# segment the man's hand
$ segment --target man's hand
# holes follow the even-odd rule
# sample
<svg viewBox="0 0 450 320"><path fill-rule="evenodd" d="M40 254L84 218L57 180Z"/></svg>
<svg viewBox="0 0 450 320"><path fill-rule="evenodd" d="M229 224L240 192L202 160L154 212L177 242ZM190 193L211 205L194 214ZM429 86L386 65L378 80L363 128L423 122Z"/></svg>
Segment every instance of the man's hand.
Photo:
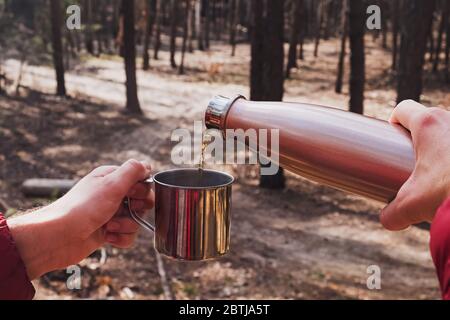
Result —
<svg viewBox="0 0 450 320"><path fill-rule="evenodd" d="M416 164L412 175L402 187L397 196L381 213L381 222L386 229L393 230L402 230L414 224L426 221L432 222L436 211L446 198L450 197L450 112L437 108L427 108L422 105L411 100L407 100L400 103L395 109L391 117L390 122L400 124L411 132L416 155Z"/></svg>
<svg viewBox="0 0 450 320"><path fill-rule="evenodd" d="M123 199L130 196L132 209L141 215L147 210L153 207L154 195L149 185L140 182L150 177L150 166L134 160L130 160L120 167L111 166L98 168L84 178L65 196L48 206L32 213L15 218L8 221L12 234L27 269L30 279L34 279L52 270L63 268L79 262L104 244L109 243L120 248L127 248L132 245L138 231L138 227L128 216L127 208L123 207Z"/></svg>

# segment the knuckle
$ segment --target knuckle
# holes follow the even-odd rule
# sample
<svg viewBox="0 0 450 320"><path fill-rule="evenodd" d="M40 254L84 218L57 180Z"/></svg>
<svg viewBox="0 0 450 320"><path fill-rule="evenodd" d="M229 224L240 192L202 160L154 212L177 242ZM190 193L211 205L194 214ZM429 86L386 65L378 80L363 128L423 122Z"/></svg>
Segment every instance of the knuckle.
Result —
<svg viewBox="0 0 450 320"><path fill-rule="evenodd" d="M144 165L140 162L134 159L132 159L127 161L126 165L136 171L140 171L145 170L145 169Z"/></svg>
<svg viewBox="0 0 450 320"><path fill-rule="evenodd" d="M95 175L100 174L104 172L108 169L108 166L101 166L99 167L98 167L91 171L91 175Z"/></svg>
<svg viewBox="0 0 450 320"><path fill-rule="evenodd" d="M397 105L396 109L401 109L409 106L417 102L413 101L415 100L409 99L407 99L402 101Z"/></svg>
<svg viewBox="0 0 450 320"><path fill-rule="evenodd" d="M431 127L437 124L442 116L442 112L444 112L444 111L438 108L429 108L426 113L417 118L417 122L416 125L418 129L426 129Z"/></svg>

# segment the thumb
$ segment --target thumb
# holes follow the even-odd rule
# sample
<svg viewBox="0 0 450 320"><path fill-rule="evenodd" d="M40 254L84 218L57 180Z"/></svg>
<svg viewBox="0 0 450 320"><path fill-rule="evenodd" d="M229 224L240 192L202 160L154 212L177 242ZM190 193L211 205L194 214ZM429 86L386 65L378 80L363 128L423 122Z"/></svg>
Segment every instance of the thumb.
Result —
<svg viewBox="0 0 450 320"><path fill-rule="evenodd" d="M402 186L397 195L396 198L381 211L380 220L381 224L387 229L393 231L399 231L408 228L410 225L422 222L421 201L421 195L416 193L418 189L415 186L414 177L410 177L410 179Z"/></svg>
<svg viewBox="0 0 450 320"><path fill-rule="evenodd" d="M150 165L144 162L140 162L136 160L129 160L112 173L108 175L108 179L110 179L117 183L121 186L122 191L126 192L137 183L146 179L150 176L151 169Z"/></svg>

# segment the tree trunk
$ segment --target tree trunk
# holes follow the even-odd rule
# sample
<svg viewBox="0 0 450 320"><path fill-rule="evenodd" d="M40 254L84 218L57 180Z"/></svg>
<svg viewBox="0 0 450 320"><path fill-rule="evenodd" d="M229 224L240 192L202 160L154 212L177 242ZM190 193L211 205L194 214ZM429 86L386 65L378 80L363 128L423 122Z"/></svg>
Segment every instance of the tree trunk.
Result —
<svg viewBox="0 0 450 320"><path fill-rule="evenodd" d="M94 55L93 35L92 24L92 0L85 0L86 16L85 38L85 43L86 49L89 54Z"/></svg>
<svg viewBox="0 0 450 320"><path fill-rule="evenodd" d="M190 5L190 11L191 9L190 16L190 22L188 40L188 51L191 53L193 53L194 49L193 41L196 37L196 21L195 16L196 12L195 7L195 0L194 1L194 3Z"/></svg>
<svg viewBox="0 0 450 320"><path fill-rule="evenodd" d="M431 22L435 4L435 0L429 0L425 1L419 0L408 0L403 3L403 15L401 27L401 40L399 62L399 67L397 91L397 103L407 99L413 99L420 102L420 96L422 92L422 76L427 37L430 33ZM421 21L421 23L416 22Z"/></svg>
<svg viewBox="0 0 450 320"><path fill-rule="evenodd" d="M318 50L321 36L322 32L323 19L324 13L324 4L323 0L320 0L318 10L318 17L316 20L317 25L316 26L316 32L314 50L314 57L317 57L318 55Z"/></svg>
<svg viewBox="0 0 450 320"><path fill-rule="evenodd" d="M263 76L262 74L264 66L264 27L263 15L264 7L263 1L259 0L251 0L252 4L252 27L251 44L250 89L250 96L252 101L260 101L264 99L263 87L262 80Z"/></svg>
<svg viewBox="0 0 450 320"><path fill-rule="evenodd" d="M230 10L229 14L230 18L229 17L230 25L229 27L230 31L230 44L232 48L231 56L233 57L235 56L236 40L236 13L237 15L236 2L238 0L230 0L230 6L229 10Z"/></svg>
<svg viewBox="0 0 450 320"><path fill-rule="evenodd" d="M57 89L56 94L59 96L65 96L66 94L64 68L63 49L61 28L62 26L61 16L62 18L61 2L58 0L50 0L51 27L52 33L52 42L53 60L56 76L57 85Z"/></svg>
<svg viewBox="0 0 450 320"><path fill-rule="evenodd" d="M201 52L205 49L203 33L203 17L202 13L203 9L203 0L197 0L195 7L196 7L196 13L195 17L196 21L196 27L198 44L198 48Z"/></svg>
<svg viewBox="0 0 450 320"><path fill-rule="evenodd" d="M176 46L177 27L178 15L178 5L177 0L171 0L171 13L170 44L170 62L171 66L173 69L177 68L177 65L175 60Z"/></svg>
<svg viewBox="0 0 450 320"><path fill-rule="evenodd" d="M387 17L387 12L389 11L388 6L385 0L381 0L380 2L381 12L382 12L381 17L382 28L381 32L382 38L382 47L383 49L387 49L387 34L388 30Z"/></svg>
<svg viewBox="0 0 450 320"><path fill-rule="evenodd" d="M393 0L392 19L392 69L394 72L397 68L398 43L399 20L400 11L399 6L400 8L400 0Z"/></svg>
<svg viewBox="0 0 450 320"><path fill-rule="evenodd" d="M134 0L122 0L122 6L121 11L123 22L123 49L126 77L126 94L127 98L126 107L129 112L138 114L142 113L139 102L137 91L136 68L135 28L135 21L134 12L135 4Z"/></svg>
<svg viewBox="0 0 450 320"><path fill-rule="evenodd" d="M210 23L211 7L210 0L204 0L204 4L205 24L205 28L204 33L205 39L204 43L205 45L205 49L207 49L207 51L210 47Z"/></svg>
<svg viewBox="0 0 450 320"><path fill-rule="evenodd" d="M341 18L342 19L341 26L341 43L339 59L338 65L337 76L335 87L335 93L342 93L343 78L345 61L346 51L346 44L348 33L348 7L347 0L344 0L343 3Z"/></svg>
<svg viewBox="0 0 450 320"><path fill-rule="evenodd" d="M291 34L290 35L290 40L288 56L288 60L286 70L286 78L290 78L290 72L292 68L298 68L297 59L297 48L299 37L301 25L302 10L303 6L303 0L295 0L293 3L291 21L292 19L292 24L290 30Z"/></svg>
<svg viewBox="0 0 450 320"><path fill-rule="evenodd" d="M284 5L284 0L267 0L266 16L264 26L264 46L263 91L263 100L274 101L282 101L284 90ZM285 187L285 180L283 170L281 167L277 174L272 176L265 175L261 175L260 180L260 188L281 189Z"/></svg>
<svg viewBox="0 0 450 320"><path fill-rule="evenodd" d="M365 6L363 1L359 0L349 0L349 29L350 49L351 53L350 62L351 69L350 76L350 111L356 113L363 114L364 106L365 66L364 38L364 34L366 18Z"/></svg>
<svg viewBox="0 0 450 320"><path fill-rule="evenodd" d="M156 10L157 4L157 0L146 0L145 4L146 16L146 28L144 37L143 60L143 70L148 70L150 66L150 59L149 50L155 19Z"/></svg>
<svg viewBox="0 0 450 320"><path fill-rule="evenodd" d="M153 59L158 60L159 58L159 52L161 45L161 29L162 19L163 17L161 13L162 0L156 0L157 3L155 20L156 22L156 31L154 41L154 52Z"/></svg>
<svg viewBox="0 0 450 320"><path fill-rule="evenodd" d="M182 47L182 51L181 62L179 68L179 75L184 74L184 67L185 55L187 44L189 32L190 9L190 0L185 0L185 4L186 8L185 7L184 22L183 38Z"/></svg>
<svg viewBox="0 0 450 320"><path fill-rule="evenodd" d="M436 45L436 49L434 57L433 66L433 72L437 72L440 60L440 55L442 47L443 34L444 34L446 27L448 19L449 11L449 0L443 2L442 13L441 19L438 32L438 36Z"/></svg>
<svg viewBox="0 0 450 320"><path fill-rule="evenodd" d="M429 54L428 61L431 63L433 63L434 58L435 46L434 40L434 36L433 29L434 31L433 24L434 20L432 17L431 24L431 25L429 29L428 40L429 48L428 46Z"/></svg>
<svg viewBox="0 0 450 320"><path fill-rule="evenodd" d="M445 76L447 84L449 81L450 83L450 23L449 19L447 19L446 34L446 39L445 58Z"/></svg>

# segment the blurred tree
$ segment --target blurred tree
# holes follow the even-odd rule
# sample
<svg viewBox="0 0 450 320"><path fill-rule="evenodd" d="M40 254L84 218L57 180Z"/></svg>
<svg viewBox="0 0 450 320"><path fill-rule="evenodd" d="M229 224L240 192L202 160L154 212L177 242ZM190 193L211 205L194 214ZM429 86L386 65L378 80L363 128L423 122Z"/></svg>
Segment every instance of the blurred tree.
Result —
<svg viewBox="0 0 450 320"><path fill-rule="evenodd" d="M284 51L283 47L284 33L284 0L252 0L253 18L251 44L251 74L250 78L251 90L251 99L257 101L267 100L268 101L282 101L284 90ZM263 188L280 189L285 187L285 180L282 168L280 168L279 172L274 176L261 175L260 180L260 186Z"/></svg>
<svg viewBox="0 0 450 320"><path fill-rule="evenodd" d="M441 15L440 22L438 31L438 35L435 52L434 56L433 67L433 72L437 72L438 71L438 67L440 60L440 54L441 54L443 38L444 34L447 24L449 13L449 0L445 0L442 2Z"/></svg>
<svg viewBox="0 0 450 320"><path fill-rule="evenodd" d="M422 76L427 37L430 33L431 22L435 6L435 0L429 0L425 1L419 0L409 0L403 2L402 11L403 13L401 27L401 40L398 71L397 102L400 102L406 99L413 99L419 102L422 91Z"/></svg>
<svg viewBox="0 0 450 320"><path fill-rule="evenodd" d="M324 7L325 5L324 0L318 0L318 7L316 15L317 18L315 19L316 23L315 27L316 29L315 39L314 50L314 57L318 57L318 51L321 35L322 37L322 32L324 16L325 9Z"/></svg>
<svg viewBox="0 0 450 320"><path fill-rule="evenodd" d="M392 19L392 65L391 69L395 71L397 68L397 64L398 42L399 21L400 9L400 0L393 0L392 7L392 15L391 13Z"/></svg>
<svg viewBox="0 0 450 320"><path fill-rule="evenodd" d="M288 60L286 70L286 78L290 78L290 72L292 68L298 68L297 59L297 47L301 30L302 22L301 20L302 18L303 0L292 0L291 16L290 39L288 56Z"/></svg>
<svg viewBox="0 0 450 320"><path fill-rule="evenodd" d="M157 0L145 0L146 23L144 39L143 56L143 70L148 70L150 66L150 60L149 49L155 20L157 5Z"/></svg>
<svg viewBox="0 0 450 320"><path fill-rule="evenodd" d="M135 36L135 13L134 0L122 0L121 5L121 18L123 21L123 49L126 77L126 94L127 98L126 107L129 112L138 114L142 113L138 97L137 91L136 68L136 59Z"/></svg>
<svg viewBox="0 0 450 320"><path fill-rule="evenodd" d="M185 55L187 47L188 35L189 35L190 13L191 12L190 7L190 0L185 0L185 10L183 19L184 19L183 31L182 52L181 60L179 68L179 75L184 74L184 67Z"/></svg>
<svg viewBox="0 0 450 320"><path fill-rule="evenodd" d="M193 0L191 5L190 6L190 11L191 9L190 16L190 22L188 40L188 50L191 54L194 50L194 47L193 42L196 37L196 21L195 16L196 18L196 13L195 0Z"/></svg>
<svg viewBox="0 0 450 320"><path fill-rule="evenodd" d="M237 9L238 7L236 3L237 0L230 0L229 17L229 27L230 33L229 37L230 41L230 44L232 48L231 55L233 57L235 56L236 40L236 30L237 26L236 22L237 14Z"/></svg>
<svg viewBox="0 0 450 320"><path fill-rule="evenodd" d="M205 37L204 41L205 49L209 50L210 46L210 31L211 11L211 5L210 0L203 0L203 8L204 12L203 12L205 24L204 22L204 37Z"/></svg>
<svg viewBox="0 0 450 320"><path fill-rule="evenodd" d="M94 55L93 33L92 18L93 13L92 12L92 1L94 0L84 0L85 16L86 25L85 26L85 43L86 49L89 54Z"/></svg>
<svg viewBox="0 0 450 320"><path fill-rule="evenodd" d="M165 1L159 0L157 0L156 13L155 22L156 20L156 32L154 42L154 54L153 58L158 61L159 55L158 57L160 47L161 45L161 26L163 18L163 16L161 10L162 6L164 5Z"/></svg>
<svg viewBox="0 0 450 320"><path fill-rule="evenodd" d="M351 112L363 114L364 106L365 67L364 33L366 26L366 7L363 1L359 0L349 0L349 30L350 50L351 54L350 59L350 99L349 108Z"/></svg>
<svg viewBox="0 0 450 320"><path fill-rule="evenodd" d="M343 0L342 10L341 15L341 36L340 51L338 65L337 76L335 86L335 93L342 93L343 78L346 52L346 45L348 34L348 7L347 0Z"/></svg>
<svg viewBox="0 0 450 320"><path fill-rule="evenodd" d="M203 5L204 0L196 0L196 6L195 4L196 12L195 18L196 20L196 29L197 33L198 49L202 51L205 49L203 31L204 22L203 15L203 10L204 12Z"/></svg>
<svg viewBox="0 0 450 320"><path fill-rule="evenodd" d="M446 39L445 58L445 76L447 84L449 81L450 83L450 19L448 18L447 17L446 35Z"/></svg>
<svg viewBox="0 0 450 320"><path fill-rule="evenodd" d="M64 72L63 51L62 36L61 32L62 22L61 18L62 16L61 4L60 0L50 0L51 25L52 37L52 42L53 60L56 76L57 85L57 89L56 94L60 96L66 96L65 79Z"/></svg>
<svg viewBox="0 0 450 320"><path fill-rule="evenodd" d="M177 29L178 15L178 0L171 0L171 14L170 35L170 63L172 68L177 68L177 65L175 60L176 44Z"/></svg>
<svg viewBox="0 0 450 320"><path fill-rule="evenodd" d="M33 0L14 0L5 5L5 8L9 8L9 10L13 15L16 18L28 28L33 30L34 24L34 19L37 7L43 4L39 1Z"/></svg>
<svg viewBox="0 0 450 320"><path fill-rule="evenodd" d="M263 29L264 25L263 16L264 6L263 1L259 0L252 0L252 24L251 31L252 29L251 42L251 55L250 78L250 99L256 101L263 100L263 92L262 75L264 64L263 49L264 51L264 31Z"/></svg>

